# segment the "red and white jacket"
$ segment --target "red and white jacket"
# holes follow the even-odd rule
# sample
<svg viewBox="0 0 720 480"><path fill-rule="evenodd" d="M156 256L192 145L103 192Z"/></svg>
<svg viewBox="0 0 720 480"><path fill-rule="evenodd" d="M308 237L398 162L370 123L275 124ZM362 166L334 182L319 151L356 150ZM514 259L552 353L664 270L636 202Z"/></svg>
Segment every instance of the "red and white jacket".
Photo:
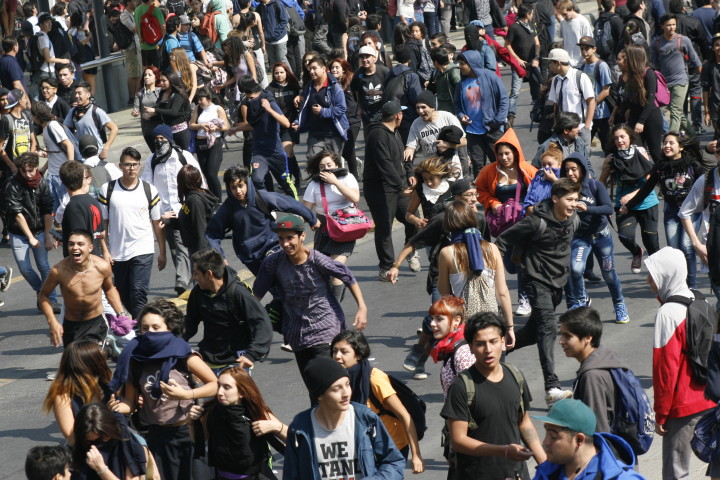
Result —
<svg viewBox="0 0 720 480"><path fill-rule="evenodd" d="M685 417L714 407L715 403L704 398L705 385L697 383L692 377L692 372L689 360L683 351L687 340L687 309L683 304L663 302L672 295L679 295L694 298L686 283L687 271L685 258L681 251L670 247L665 247L648 258L644 263L658 288L658 298L662 304L656 315L654 333L653 370L654 409L657 423L662 425L669 419Z"/></svg>

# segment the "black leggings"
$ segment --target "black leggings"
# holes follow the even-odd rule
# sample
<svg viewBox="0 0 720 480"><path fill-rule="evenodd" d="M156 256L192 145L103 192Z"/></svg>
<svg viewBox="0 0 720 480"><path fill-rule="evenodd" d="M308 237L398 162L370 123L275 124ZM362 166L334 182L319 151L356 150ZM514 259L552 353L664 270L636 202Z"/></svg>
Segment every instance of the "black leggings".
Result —
<svg viewBox="0 0 720 480"><path fill-rule="evenodd" d="M656 163L662 159L662 154L661 150L663 131L663 124L662 113L659 108L653 108L644 126L643 132L640 135L647 150L650 155L652 161ZM633 129L637 121L637 119L630 119L630 125Z"/></svg>
<svg viewBox="0 0 720 480"><path fill-rule="evenodd" d="M348 169L351 174L357 178L358 178L358 165L355 150L356 141L360 130L360 125L357 124L350 127L347 132L347 139L343 146L342 156L346 161L348 165Z"/></svg>
<svg viewBox="0 0 720 480"><path fill-rule="evenodd" d="M214 143L211 148L207 149L207 140L204 138L198 138L196 142L196 151L199 164L208 184L209 189L217 198L222 199L222 187L218 175L223 158L222 142L222 138L216 138Z"/></svg>
<svg viewBox="0 0 720 480"><path fill-rule="evenodd" d="M643 244L649 256L659 250L658 223L658 206L656 205L644 210L631 210L624 214L619 214L616 209L616 219L618 227L618 237L620 241L632 255L639 255L641 252L641 248L635 241L635 230L638 223L641 228L641 236Z"/></svg>
<svg viewBox="0 0 720 480"><path fill-rule="evenodd" d="M173 133L173 140L175 144L184 150L188 150L190 143L190 131L188 127L186 129L176 133Z"/></svg>

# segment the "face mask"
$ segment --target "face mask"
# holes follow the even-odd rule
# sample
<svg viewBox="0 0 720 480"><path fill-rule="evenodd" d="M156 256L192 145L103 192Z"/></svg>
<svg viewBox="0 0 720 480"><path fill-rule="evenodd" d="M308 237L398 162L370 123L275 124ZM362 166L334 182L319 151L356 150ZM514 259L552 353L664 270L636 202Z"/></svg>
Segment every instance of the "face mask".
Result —
<svg viewBox="0 0 720 480"><path fill-rule="evenodd" d="M155 140L156 149L156 153L157 155L162 157L168 154L170 150L170 145L169 141L165 140Z"/></svg>

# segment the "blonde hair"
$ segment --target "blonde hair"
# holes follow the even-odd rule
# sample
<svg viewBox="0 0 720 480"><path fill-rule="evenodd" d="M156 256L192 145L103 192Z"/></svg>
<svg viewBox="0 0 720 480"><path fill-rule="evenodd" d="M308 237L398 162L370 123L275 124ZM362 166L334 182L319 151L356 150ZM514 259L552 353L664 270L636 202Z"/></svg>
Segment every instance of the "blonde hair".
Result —
<svg viewBox="0 0 720 480"><path fill-rule="evenodd" d="M416 175L421 175L424 173L435 176L446 177L452 173L451 163L447 161L447 159L438 156L429 158L423 161L413 170Z"/></svg>
<svg viewBox="0 0 720 480"><path fill-rule="evenodd" d="M554 159L560 166L563 160L563 153L558 143L552 141L547 147L547 149L542 153L540 158L541 160L546 157L550 157Z"/></svg>
<svg viewBox="0 0 720 480"><path fill-rule="evenodd" d="M172 53L175 57L175 64L179 73L179 75L188 92L192 91L193 83L193 73L191 68L189 59L183 47L177 47L172 50Z"/></svg>

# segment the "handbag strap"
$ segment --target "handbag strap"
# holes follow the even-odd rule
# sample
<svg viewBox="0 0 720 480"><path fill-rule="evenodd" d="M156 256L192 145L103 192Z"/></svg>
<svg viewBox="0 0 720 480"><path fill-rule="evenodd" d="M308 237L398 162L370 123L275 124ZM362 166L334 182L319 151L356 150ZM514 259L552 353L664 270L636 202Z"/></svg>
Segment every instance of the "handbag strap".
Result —
<svg viewBox="0 0 720 480"><path fill-rule="evenodd" d="M522 172L518 167L518 176L516 185L515 200L515 205L519 204L520 200L521 193L522 187Z"/></svg>
<svg viewBox="0 0 720 480"><path fill-rule="evenodd" d="M324 211L327 217L328 215L329 217L328 204L325 191L325 187L324 182L320 181L320 188L323 206Z"/></svg>

